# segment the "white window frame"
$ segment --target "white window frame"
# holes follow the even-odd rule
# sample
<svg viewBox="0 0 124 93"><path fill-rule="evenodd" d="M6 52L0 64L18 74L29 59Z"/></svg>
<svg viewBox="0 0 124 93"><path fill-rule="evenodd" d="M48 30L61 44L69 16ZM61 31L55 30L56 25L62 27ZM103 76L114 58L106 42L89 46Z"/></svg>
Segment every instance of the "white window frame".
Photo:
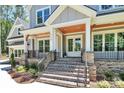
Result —
<svg viewBox="0 0 124 93"><path fill-rule="evenodd" d="M40 39L38 39L37 46L38 51L39 49L39 41L43 40L41 41L43 41L43 52L40 53L48 53L46 52L45 51L45 40L49 40L50 43L50 38L42 38ZM50 45L49 46L50 48Z"/></svg>
<svg viewBox="0 0 124 93"><path fill-rule="evenodd" d="M51 15L51 6L49 6L36 10L36 25L39 25L44 23L44 10L49 8L49 12L50 14L48 15ZM43 11L42 18L43 16L43 22L42 23L38 23L37 18L38 14L37 16L37 12L40 12L38 11Z"/></svg>

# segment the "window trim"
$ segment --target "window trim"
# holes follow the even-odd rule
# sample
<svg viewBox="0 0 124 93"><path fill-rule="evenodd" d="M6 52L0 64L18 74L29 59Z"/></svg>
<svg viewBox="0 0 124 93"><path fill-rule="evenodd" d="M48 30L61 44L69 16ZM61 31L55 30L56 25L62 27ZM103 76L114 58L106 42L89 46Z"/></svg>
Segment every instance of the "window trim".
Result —
<svg viewBox="0 0 124 93"><path fill-rule="evenodd" d="M44 10L49 8L49 12L51 15L51 6L49 6L39 9L36 10L36 15L35 13L36 17L36 25L39 25L44 23L44 11L43 10ZM37 15L37 11L38 12L41 11L43 11L43 13L42 18L43 16L43 22L38 24L37 17L38 19Z"/></svg>
<svg viewBox="0 0 124 93"><path fill-rule="evenodd" d="M49 50L50 52L50 38L40 38L42 39L38 39L37 46L38 51L39 49L39 41L43 40L43 43L44 43L45 43L45 40L49 40ZM49 53L47 52L45 52L45 48L44 50L45 46L44 44L43 45L43 52L40 53Z"/></svg>

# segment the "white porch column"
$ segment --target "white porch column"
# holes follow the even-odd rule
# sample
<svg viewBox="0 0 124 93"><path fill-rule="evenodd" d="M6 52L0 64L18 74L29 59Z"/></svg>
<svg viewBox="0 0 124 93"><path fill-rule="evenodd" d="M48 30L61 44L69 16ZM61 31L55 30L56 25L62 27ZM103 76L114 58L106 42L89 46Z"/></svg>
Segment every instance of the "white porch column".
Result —
<svg viewBox="0 0 124 93"><path fill-rule="evenodd" d="M51 28L50 33L50 51L52 51L56 49L56 30L53 28Z"/></svg>
<svg viewBox="0 0 124 93"><path fill-rule="evenodd" d="M90 23L90 19L87 19L86 24L86 51L91 51L91 32Z"/></svg>
<svg viewBox="0 0 124 93"><path fill-rule="evenodd" d="M63 34L61 34L61 57L63 57Z"/></svg>
<svg viewBox="0 0 124 93"><path fill-rule="evenodd" d="M115 33L115 43L114 48L115 46L115 51L119 50L117 49L118 43L117 45L118 40L117 42L118 37L117 39L117 33Z"/></svg>
<svg viewBox="0 0 124 93"><path fill-rule="evenodd" d="M24 35L24 53L27 53L28 52L27 47L28 47L27 44L27 39L26 41L27 35Z"/></svg>

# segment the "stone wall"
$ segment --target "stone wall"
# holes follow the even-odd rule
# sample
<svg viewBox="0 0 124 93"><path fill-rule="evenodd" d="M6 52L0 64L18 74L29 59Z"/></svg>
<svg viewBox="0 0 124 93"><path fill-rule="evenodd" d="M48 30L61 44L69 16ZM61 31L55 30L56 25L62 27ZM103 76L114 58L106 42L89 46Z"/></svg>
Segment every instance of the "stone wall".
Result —
<svg viewBox="0 0 124 93"><path fill-rule="evenodd" d="M85 52L83 55L83 61L85 62L86 61L90 64L94 64L94 53L92 52Z"/></svg>
<svg viewBox="0 0 124 93"><path fill-rule="evenodd" d="M95 61L95 65L97 66L97 71L111 70L116 73L124 72L124 62L119 62L121 61L117 62L109 62L99 61Z"/></svg>

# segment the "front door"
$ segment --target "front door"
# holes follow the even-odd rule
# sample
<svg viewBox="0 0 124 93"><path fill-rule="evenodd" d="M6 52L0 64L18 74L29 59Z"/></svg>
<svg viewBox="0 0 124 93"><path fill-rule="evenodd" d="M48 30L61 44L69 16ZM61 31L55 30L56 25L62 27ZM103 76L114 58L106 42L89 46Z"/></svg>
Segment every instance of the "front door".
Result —
<svg viewBox="0 0 124 93"><path fill-rule="evenodd" d="M66 40L66 43L67 47L66 48L66 52L68 57L80 57L81 55L81 51L80 51L82 47L82 35L78 35L74 36L68 36Z"/></svg>

